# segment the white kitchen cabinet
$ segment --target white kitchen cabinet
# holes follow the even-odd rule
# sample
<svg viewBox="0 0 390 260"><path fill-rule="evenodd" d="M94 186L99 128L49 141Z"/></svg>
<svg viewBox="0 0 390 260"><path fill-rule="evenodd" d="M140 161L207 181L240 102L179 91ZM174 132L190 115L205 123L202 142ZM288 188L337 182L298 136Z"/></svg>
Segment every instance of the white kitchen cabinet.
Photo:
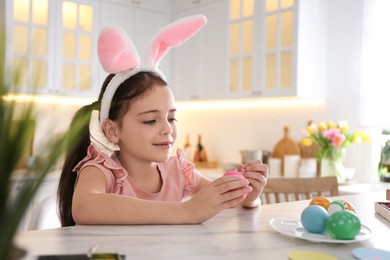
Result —
<svg viewBox="0 0 390 260"><path fill-rule="evenodd" d="M33 93L64 96L75 96L96 97L100 90L101 85L106 75L101 68L96 54L97 48L96 44L99 31L105 26L114 25L123 27L130 35L142 57L146 51L152 36L169 21L168 14L170 4L162 0L64 0L58 1L42 0L38 1L28 0L5 0L6 13L7 38L7 52L6 56L7 64L21 72L14 93ZM160 69L169 75L169 58L168 61L162 61Z"/></svg>
<svg viewBox="0 0 390 260"><path fill-rule="evenodd" d="M261 61L262 66L263 78L261 82L261 90L263 96L285 96L308 97L316 97L323 98L326 96L327 76L327 9L328 1L319 0L303 1L295 0L292 12L293 18L293 26L290 31L286 29L286 34L293 36L293 42L292 47L284 47L282 39L282 43L278 45L279 50L276 53L279 57L278 65L276 71L276 84L271 87L267 83L267 75L263 73L267 71L264 55ZM284 72L283 57L290 63L292 63L292 67ZM283 38L283 26L278 27L282 30L281 34ZM267 49L263 53L268 54ZM285 28L289 25L284 25Z"/></svg>
<svg viewBox="0 0 390 260"><path fill-rule="evenodd" d="M256 1L230 0L229 35L229 48L228 61L229 65L227 93L226 98L280 97L284 96L301 97L325 97L327 66L327 31L326 26L327 18L327 1L320 0L306 1L293 0L287 1Z"/></svg>
<svg viewBox="0 0 390 260"><path fill-rule="evenodd" d="M296 77L294 89L294 93L300 97L326 97L328 66L328 43L328 30L327 26L328 22L328 1L318 0L312 0L308 1L299 1L297 6L299 15L298 18L296 72Z"/></svg>
<svg viewBox="0 0 390 260"><path fill-rule="evenodd" d="M249 1L241 0L219 1L212 0L202 1L182 1L178 0L173 2L173 14L176 18L194 14L205 14L210 21L201 32L174 52L173 67L173 87L177 100L198 100L279 97L325 97L327 66L327 2L322 0L304 1L293 0L287 1Z"/></svg>
<svg viewBox="0 0 390 260"><path fill-rule="evenodd" d="M60 172L58 171L54 171L48 174L36 193L32 199L30 204L25 213L24 217L20 223L17 231L27 231L28 223L30 219L33 208L41 201L49 196L56 195L59 180ZM29 180L25 177L21 176L15 176L12 181L11 199L14 198L23 187L23 185Z"/></svg>
<svg viewBox="0 0 390 260"><path fill-rule="evenodd" d="M177 19L192 15L202 14L207 17L208 22L203 29L181 46L171 52L173 56L171 85L177 101L190 100L217 99L223 98L224 87L226 84L226 48L227 36L225 28L227 17L227 7L224 0L218 1L176 1L174 4L175 10L180 10L174 12L173 17Z"/></svg>
<svg viewBox="0 0 390 260"><path fill-rule="evenodd" d="M99 5L99 0L70 0L56 1L42 0L38 1L26 0L6 0L6 25L7 29L6 58L8 67L19 73L14 92L21 93L32 93L69 96L89 96L95 92L97 64L95 41L97 36L97 16Z"/></svg>
<svg viewBox="0 0 390 260"><path fill-rule="evenodd" d="M208 4L219 0L172 0L172 6L173 12L178 12L194 8L198 8L199 6Z"/></svg>

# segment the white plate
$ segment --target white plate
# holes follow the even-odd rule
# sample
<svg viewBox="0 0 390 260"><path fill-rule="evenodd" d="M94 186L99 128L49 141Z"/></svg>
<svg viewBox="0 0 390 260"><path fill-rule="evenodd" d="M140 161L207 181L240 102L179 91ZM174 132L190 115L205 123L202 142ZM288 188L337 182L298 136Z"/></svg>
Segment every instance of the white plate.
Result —
<svg viewBox="0 0 390 260"><path fill-rule="evenodd" d="M318 234L308 232L302 225L300 220L289 218L278 217L270 219L269 224L273 229L282 234L288 236L306 240L313 242L338 243L344 244L358 242L366 240L372 238L372 232L366 225L361 225L361 229L358 235L352 240L341 240L332 238L325 232Z"/></svg>

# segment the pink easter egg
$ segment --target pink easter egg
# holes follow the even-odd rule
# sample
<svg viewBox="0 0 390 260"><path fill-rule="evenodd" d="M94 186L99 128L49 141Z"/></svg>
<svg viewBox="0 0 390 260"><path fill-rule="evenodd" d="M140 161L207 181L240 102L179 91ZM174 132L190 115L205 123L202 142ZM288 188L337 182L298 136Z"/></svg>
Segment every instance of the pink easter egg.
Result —
<svg viewBox="0 0 390 260"><path fill-rule="evenodd" d="M226 172L225 172L223 176L239 176L243 178L245 177L240 173L236 171L228 171Z"/></svg>
<svg viewBox="0 0 390 260"><path fill-rule="evenodd" d="M242 180L243 179L246 178L240 173L236 171L232 171L234 170L225 172L223 176L240 176ZM244 188L247 186L244 186L240 188ZM244 194L245 198L247 194Z"/></svg>

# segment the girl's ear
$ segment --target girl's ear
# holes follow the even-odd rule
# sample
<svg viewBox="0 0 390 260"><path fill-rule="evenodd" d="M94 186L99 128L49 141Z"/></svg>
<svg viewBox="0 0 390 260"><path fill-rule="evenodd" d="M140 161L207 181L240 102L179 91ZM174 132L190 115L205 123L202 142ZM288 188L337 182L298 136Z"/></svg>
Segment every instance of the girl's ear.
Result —
<svg viewBox="0 0 390 260"><path fill-rule="evenodd" d="M116 144L119 142L118 129L119 131L118 127L119 127L117 123L109 119L107 119L103 121L102 128L105 135L109 141L115 144Z"/></svg>

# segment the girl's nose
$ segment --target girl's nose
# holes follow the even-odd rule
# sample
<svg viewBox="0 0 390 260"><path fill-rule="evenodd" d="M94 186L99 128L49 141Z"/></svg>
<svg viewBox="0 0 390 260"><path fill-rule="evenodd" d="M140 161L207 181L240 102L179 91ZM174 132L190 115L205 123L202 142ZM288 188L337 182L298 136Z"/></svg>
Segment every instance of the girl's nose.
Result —
<svg viewBox="0 0 390 260"><path fill-rule="evenodd" d="M172 129L172 124L171 126L170 122L166 121L165 120L162 126L161 133L161 134L166 135L166 134L170 134L174 131Z"/></svg>

